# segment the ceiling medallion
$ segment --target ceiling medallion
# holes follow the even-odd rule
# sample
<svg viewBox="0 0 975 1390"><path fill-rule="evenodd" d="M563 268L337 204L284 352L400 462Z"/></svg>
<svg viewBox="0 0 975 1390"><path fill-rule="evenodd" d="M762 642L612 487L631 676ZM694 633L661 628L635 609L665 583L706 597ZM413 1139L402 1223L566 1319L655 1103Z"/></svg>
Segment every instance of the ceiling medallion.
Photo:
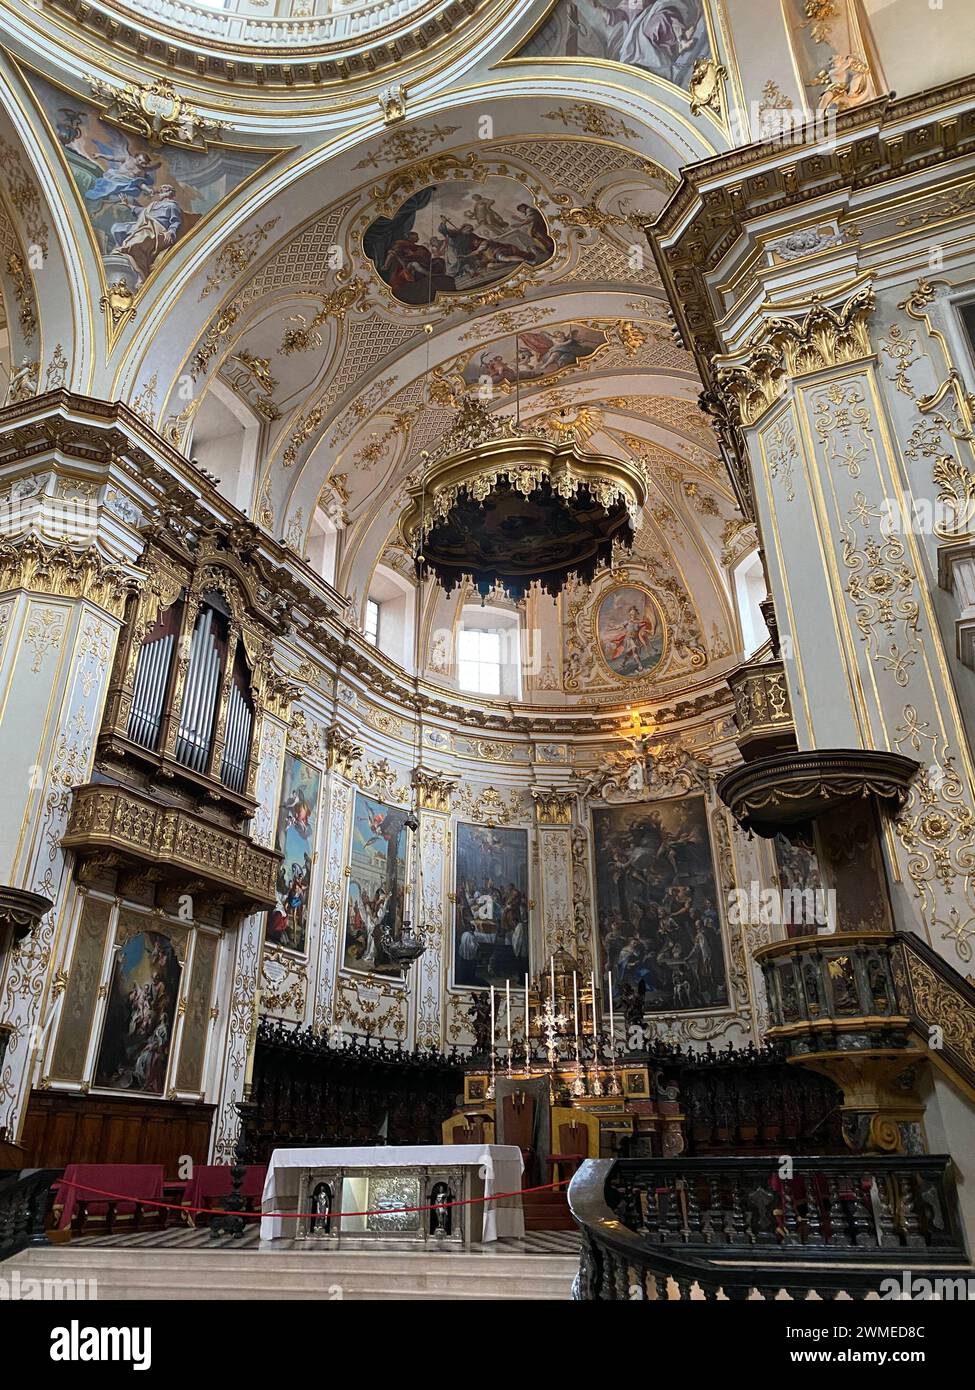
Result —
<svg viewBox="0 0 975 1390"><path fill-rule="evenodd" d="M572 435L547 423L524 426L509 416L491 415L477 399L464 399L454 427L409 489L409 503L401 519L401 536L416 558L419 575L432 573L448 594L467 578L484 598L499 586L513 599L520 599L535 583L553 597L573 578L584 584L591 583L598 570L612 563L614 546L630 549L647 495L647 478L642 462L583 452Z"/></svg>

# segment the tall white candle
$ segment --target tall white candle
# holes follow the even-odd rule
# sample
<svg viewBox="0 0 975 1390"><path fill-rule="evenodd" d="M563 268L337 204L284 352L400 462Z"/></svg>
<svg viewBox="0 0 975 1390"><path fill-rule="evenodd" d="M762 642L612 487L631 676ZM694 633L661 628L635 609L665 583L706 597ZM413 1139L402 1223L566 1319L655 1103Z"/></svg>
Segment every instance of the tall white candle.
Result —
<svg viewBox="0 0 975 1390"><path fill-rule="evenodd" d="M495 996L493 983L490 987L490 1048L492 1052L494 1048L495 1032Z"/></svg>
<svg viewBox="0 0 975 1390"><path fill-rule="evenodd" d="M511 1043L511 1011L510 988L510 979L506 979L506 1037L509 1050Z"/></svg>
<svg viewBox="0 0 975 1390"><path fill-rule="evenodd" d="M551 992L551 998L554 1014L555 998L555 976L554 953L553 953L550 964Z"/></svg>
<svg viewBox="0 0 975 1390"><path fill-rule="evenodd" d="M526 971L525 980L524 1031L526 1047L526 1057L529 1038L530 1012L529 1003L529 975Z"/></svg>
<svg viewBox="0 0 975 1390"><path fill-rule="evenodd" d="M574 1033L577 1038L579 1035L578 994L577 985L577 972L573 970L573 992L574 1014Z"/></svg>
<svg viewBox="0 0 975 1390"><path fill-rule="evenodd" d="M611 970L608 974L609 1023L609 1027L611 1046L613 1055L615 1056L615 1037L614 1022L613 999L613 989L612 974Z"/></svg>

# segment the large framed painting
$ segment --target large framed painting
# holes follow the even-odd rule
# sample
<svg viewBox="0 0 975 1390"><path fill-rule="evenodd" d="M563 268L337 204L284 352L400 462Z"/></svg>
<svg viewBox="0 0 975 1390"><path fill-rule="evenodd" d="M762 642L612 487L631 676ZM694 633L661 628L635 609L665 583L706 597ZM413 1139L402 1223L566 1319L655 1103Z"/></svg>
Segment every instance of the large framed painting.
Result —
<svg viewBox="0 0 975 1390"><path fill-rule="evenodd" d="M109 999L94 1077L96 1087L162 1096L164 1092L183 968L171 937L157 930L143 930L133 934L117 948L109 991Z"/></svg>
<svg viewBox="0 0 975 1390"><path fill-rule="evenodd" d="M401 933L404 917L408 847L406 827L407 811L393 807L357 790L355 798L351 834L343 963L345 969L400 976L401 968L390 961L384 949L384 939L397 938Z"/></svg>
<svg viewBox="0 0 975 1390"><path fill-rule="evenodd" d="M363 235L363 249L395 297L406 304L427 304L441 294L460 293L488 286L508 276L521 265L540 266L554 255L554 243L542 212L536 207L531 193L514 178L492 175L480 180L455 180L421 189L406 199L391 216L374 219Z"/></svg>
<svg viewBox="0 0 975 1390"><path fill-rule="evenodd" d="M528 833L526 829L489 827L460 823L456 826L455 905L453 984L469 988L504 987L506 980L521 988L529 966Z"/></svg>
<svg viewBox="0 0 975 1390"><path fill-rule="evenodd" d="M727 978L718 909L718 898L703 795L593 809L597 918L603 975L612 970L615 1002L620 1004L638 994L646 1010L670 1012L720 1008L728 1003Z"/></svg>
<svg viewBox="0 0 975 1390"><path fill-rule="evenodd" d="M34 74L30 84L58 142L97 243L108 283L123 280L131 290L138 290L154 268L218 203L236 191L277 152L218 145L203 149L154 144L105 120L97 107Z"/></svg>
<svg viewBox="0 0 975 1390"><path fill-rule="evenodd" d="M517 55L521 57L575 57L596 59L630 65L686 89L696 61L711 54L704 0L629 0L622 5L610 0L560 0L555 9Z"/></svg>
<svg viewBox="0 0 975 1390"><path fill-rule="evenodd" d="M665 633L662 613L649 591L637 585L625 584L610 589L594 608L594 636L602 661L615 676L630 679L645 677L659 664L663 656Z"/></svg>
<svg viewBox="0 0 975 1390"><path fill-rule="evenodd" d="M313 859L316 840L322 771L289 751L285 757L282 791L279 807L276 846L283 857L278 869L275 906L270 910L266 926L266 937L269 942L286 950L304 952L306 948Z"/></svg>

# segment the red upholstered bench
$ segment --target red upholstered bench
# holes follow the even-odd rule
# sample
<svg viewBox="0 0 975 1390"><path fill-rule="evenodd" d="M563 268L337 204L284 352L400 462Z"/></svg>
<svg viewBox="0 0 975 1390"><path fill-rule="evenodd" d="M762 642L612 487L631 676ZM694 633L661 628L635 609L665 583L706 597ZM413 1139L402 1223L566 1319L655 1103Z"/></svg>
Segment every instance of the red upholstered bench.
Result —
<svg viewBox="0 0 975 1390"><path fill-rule="evenodd" d="M62 1178L56 1185L56 1203L63 1204L58 1229L72 1228L76 1234L82 1235L91 1210L104 1211L108 1230L112 1231L118 1214L133 1215L133 1229L140 1228L145 1203L164 1201L164 1169L162 1165L107 1165L71 1164L66 1167ZM163 1208L150 1206L149 1210L156 1213L159 1224L166 1225L166 1212Z"/></svg>
<svg viewBox="0 0 975 1390"><path fill-rule="evenodd" d="M232 1165L195 1165L191 1179L187 1181L184 1202L187 1209L212 1207L221 1208L223 1199L232 1193ZM259 1210L267 1171L267 1165L247 1165L241 1187L241 1194L248 1209ZM191 1209L186 1214L192 1223L196 1219ZM202 1222L208 1221L209 1217L203 1215Z"/></svg>

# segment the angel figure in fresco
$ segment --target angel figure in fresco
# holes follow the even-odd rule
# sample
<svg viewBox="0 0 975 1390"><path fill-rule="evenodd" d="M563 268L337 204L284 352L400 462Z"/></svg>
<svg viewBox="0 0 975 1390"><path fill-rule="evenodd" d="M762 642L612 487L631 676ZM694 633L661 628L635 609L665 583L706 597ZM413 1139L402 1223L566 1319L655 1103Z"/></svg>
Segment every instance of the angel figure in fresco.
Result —
<svg viewBox="0 0 975 1390"><path fill-rule="evenodd" d="M679 84L683 81L706 36L701 0L626 0L620 5L597 0L588 7L590 22L605 46L605 56L619 62L638 67Z"/></svg>
<svg viewBox="0 0 975 1390"><path fill-rule="evenodd" d="M303 786L297 786L291 791L283 804L282 808L286 825L294 829L305 839L309 838L311 814L311 806Z"/></svg>
<svg viewBox="0 0 975 1390"><path fill-rule="evenodd" d="M98 140L94 142L106 170L85 192L85 199L90 203L112 202L133 203L154 184L155 171L161 167L161 161L153 161L149 155L143 152L133 152L124 141L116 149Z"/></svg>

